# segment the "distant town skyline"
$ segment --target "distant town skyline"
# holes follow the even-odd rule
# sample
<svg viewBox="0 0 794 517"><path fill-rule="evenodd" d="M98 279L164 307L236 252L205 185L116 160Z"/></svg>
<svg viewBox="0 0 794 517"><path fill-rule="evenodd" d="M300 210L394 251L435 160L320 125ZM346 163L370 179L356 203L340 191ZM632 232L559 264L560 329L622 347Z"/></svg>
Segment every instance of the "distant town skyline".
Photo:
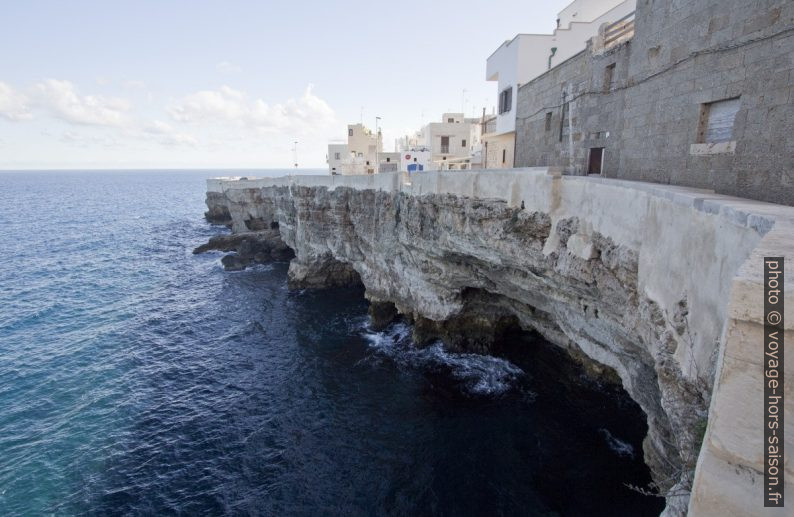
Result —
<svg viewBox="0 0 794 517"><path fill-rule="evenodd" d="M502 42L518 33L548 33L554 30L556 15L569 1L472 3L464 6L453 2L379 4L351 1L338 3L302 2L269 5L252 2L72 2L36 1L6 5L0 42L8 51L0 54L0 169L75 168L285 168L293 165L293 142L297 141L300 167L323 168L329 140L345 138L347 123L361 122L374 129L376 115L384 132L384 147L390 150L395 139L441 117L442 112L461 112L477 117L485 106L490 114L496 99L496 85L485 81L485 60Z"/></svg>

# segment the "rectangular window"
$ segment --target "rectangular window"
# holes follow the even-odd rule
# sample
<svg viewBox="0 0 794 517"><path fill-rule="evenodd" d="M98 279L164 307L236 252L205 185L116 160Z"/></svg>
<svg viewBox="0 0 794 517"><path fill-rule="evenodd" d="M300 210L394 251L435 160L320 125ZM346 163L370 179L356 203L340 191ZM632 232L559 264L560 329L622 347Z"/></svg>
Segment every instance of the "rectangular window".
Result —
<svg viewBox="0 0 794 517"><path fill-rule="evenodd" d="M449 123L453 123L454 121L454 119L452 118L448 118L447 121Z"/></svg>
<svg viewBox="0 0 794 517"><path fill-rule="evenodd" d="M559 141L562 142L565 134L565 129L567 126L567 120L566 120L568 108L568 102L565 102L561 109L560 119L559 136Z"/></svg>
<svg viewBox="0 0 794 517"><path fill-rule="evenodd" d="M508 87L508 88L502 91L499 96L499 114L507 113L511 110L512 106L512 87Z"/></svg>
<svg viewBox="0 0 794 517"><path fill-rule="evenodd" d="M506 149L503 149L502 154L502 164L505 164L506 162Z"/></svg>
<svg viewBox="0 0 794 517"><path fill-rule="evenodd" d="M608 91L611 89L613 81L614 72L616 65L614 62L605 68L604 79L604 91Z"/></svg>
<svg viewBox="0 0 794 517"><path fill-rule="evenodd" d="M341 153L337 152L335 154L335 160L339 160L340 158L340 154Z"/></svg>
<svg viewBox="0 0 794 517"><path fill-rule="evenodd" d="M603 160L604 148L591 148L589 152L588 169L588 174L594 174L599 175L602 173L603 165Z"/></svg>
<svg viewBox="0 0 794 517"><path fill-rule="evenodd" d="M549 131L551 130L552 122L552 112L547 112L545 116L545 131Z"/></svg>
<svg viewBox="0 0 794 517"><path fill-rule="evenodd" d="M348 130L348 136L353 136L353 130L354 129L350 128Z"/></svg>
<svg viewBox="0 0 794 517"><path fill-rule="evenodd" d="M387 157L386 160L387 163L391 162L390 161L390 157Z"/></svg>
<svg viewBox="0 0 794 517"><path fill-rule="evenodd" d="M465 149L467 145L467 142L464 138L461 142L461 147Z"/></svg>
<svg viewBox="0 0 794 517"><path fill-rule="evenodd" d="M740 106L740 98L736 98L718 101L701 105L698 135L698 143L715 143L731 141L733 138L733 129L735 118Z"/></svg>
<svg viewBox="0 0 794 517"><path fill-rule="evenodd" d="M441 139L441 148L440 152L443 154L449 153L449 136L442 136Z"/></svg>

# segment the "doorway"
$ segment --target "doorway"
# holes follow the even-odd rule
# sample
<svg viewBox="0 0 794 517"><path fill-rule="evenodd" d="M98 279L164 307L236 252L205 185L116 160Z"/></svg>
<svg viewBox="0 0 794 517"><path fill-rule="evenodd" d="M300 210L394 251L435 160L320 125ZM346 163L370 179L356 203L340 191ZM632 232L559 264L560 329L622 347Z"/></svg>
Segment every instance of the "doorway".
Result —
<svg viewBox="0 0 794 517"><path fill-rule="evenodd" d="M589 158L587 174L589 175L592 174L600 175L602 173L603 161L604 148L591 148L589 154Z"/></svg>

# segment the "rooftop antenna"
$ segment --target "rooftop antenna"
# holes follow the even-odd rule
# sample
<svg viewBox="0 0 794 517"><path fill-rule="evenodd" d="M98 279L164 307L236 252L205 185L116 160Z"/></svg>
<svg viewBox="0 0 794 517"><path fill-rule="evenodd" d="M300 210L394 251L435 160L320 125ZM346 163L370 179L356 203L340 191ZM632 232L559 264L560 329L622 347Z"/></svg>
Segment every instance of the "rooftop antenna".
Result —
<svg viewBox="0 0 794 517"><path fill-rule="evenodd" d="M294 141L293 152L294 168L297 169L298 167L298 158L297 149L298 141Z"/></svg>

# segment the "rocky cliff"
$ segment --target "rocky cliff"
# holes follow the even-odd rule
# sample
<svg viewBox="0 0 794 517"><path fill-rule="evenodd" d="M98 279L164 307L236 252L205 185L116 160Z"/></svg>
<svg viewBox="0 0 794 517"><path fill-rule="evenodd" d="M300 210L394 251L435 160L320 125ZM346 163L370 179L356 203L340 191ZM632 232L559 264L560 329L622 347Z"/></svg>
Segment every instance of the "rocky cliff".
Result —
<svg viewBox="0 0 794 517"><path fill-rule="evenodd" d="M538 332L597 372L617 374L628 394L645 410L649 431L644 444L645 459L652 472L657 490L667 497L669 515L687 512L698 456L704 437L724 335L733 276L776 221L769 215L749 215L734 205L725 210L719 195L703 205L704 192L666 187L637 188L634 183L567 180L541 170L438 173L406 178L396 174L375 179L275 179L210 185L207 218L230 225L235 233L258 242L252 249L294 251L288 275L292 287L321 287L359 282L365 287L375 325L384 325L399 313L413 323L414 340L420 343L439 338L450 347L487 352L492 341L507 329L517 327Z"/></svg>

